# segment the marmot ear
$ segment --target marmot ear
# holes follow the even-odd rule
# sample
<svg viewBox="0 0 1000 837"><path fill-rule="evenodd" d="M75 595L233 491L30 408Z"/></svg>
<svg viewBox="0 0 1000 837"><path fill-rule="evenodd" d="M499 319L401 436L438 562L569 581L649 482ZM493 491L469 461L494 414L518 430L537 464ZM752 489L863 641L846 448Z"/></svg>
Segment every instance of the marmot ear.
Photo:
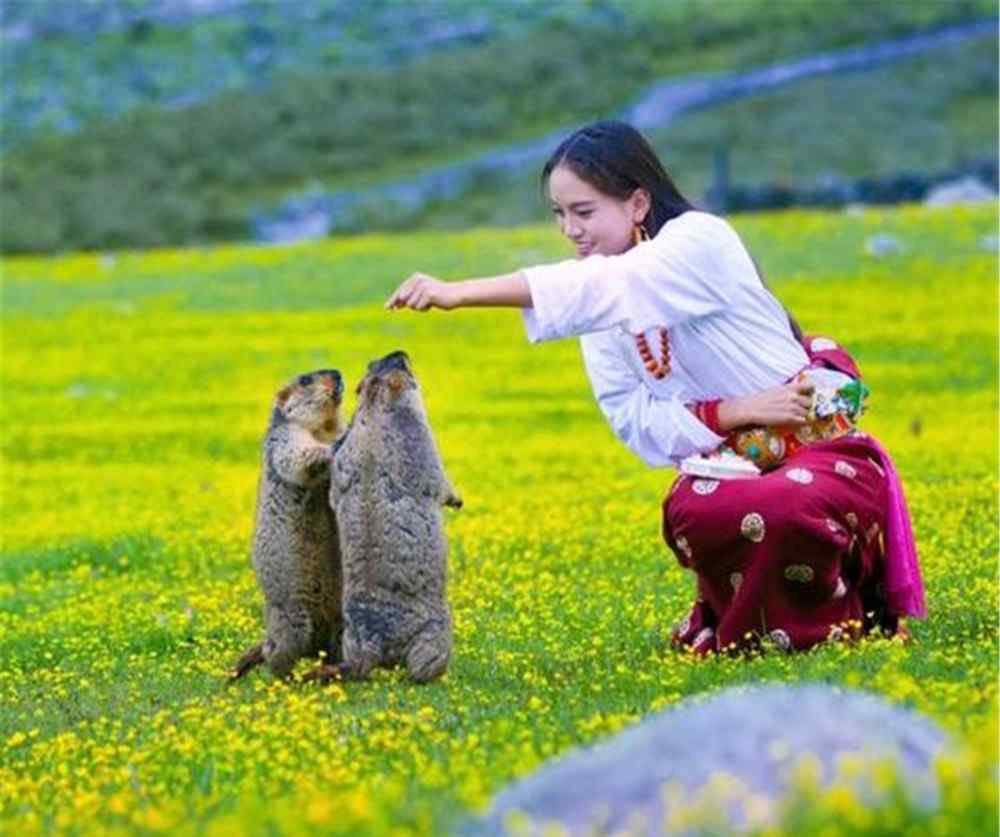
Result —
<svg viewBox="0 0 1000 837"><path fill-rule="evenodd" d="M278 392L276 398L276 403L280 406L284 406L293 391L293 387L288 386Z"/></svg>

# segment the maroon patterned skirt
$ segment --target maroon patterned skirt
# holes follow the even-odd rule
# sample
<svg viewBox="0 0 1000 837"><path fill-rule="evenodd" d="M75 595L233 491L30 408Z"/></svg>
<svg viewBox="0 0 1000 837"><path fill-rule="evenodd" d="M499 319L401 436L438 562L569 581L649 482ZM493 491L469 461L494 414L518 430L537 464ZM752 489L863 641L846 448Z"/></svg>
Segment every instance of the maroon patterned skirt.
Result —
<svg viewBox="0 0 1000 837"><path fill-rule="evenodd" d="M698 600L673 635L674 642L700 653L756 647L766 637L785 650L804 649L824 640L879 629L893 634L900 628L898 617L887 609L884 586L887 479L874 442L866 433L855 434L812 444L775 469L756 479L718 480L682 475L675 481L663 505L663 535L681 564L697 573Z"/></svg>

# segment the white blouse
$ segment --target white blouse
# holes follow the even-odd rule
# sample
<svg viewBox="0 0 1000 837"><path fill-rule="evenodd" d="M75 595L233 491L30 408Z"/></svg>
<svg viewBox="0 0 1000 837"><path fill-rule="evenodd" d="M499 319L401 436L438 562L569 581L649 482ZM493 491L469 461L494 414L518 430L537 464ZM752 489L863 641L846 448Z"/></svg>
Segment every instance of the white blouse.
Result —
<svg viewBox="0 0 1000 837"><path fill-rule="evenodd" d="M724 219L701 211L689 211L665 223L655 238L614 257L598 255L525 269L533 305L522 312L530 342L580 335L584 361L596 399L617 436L650 466L678 465L687 455L714 450L723 440L698 420L683 404L695 401L740 396L782 384L808 364L808 356L792 334L784 308L763 285L738 235ZM654 355L659 360L661 327L669 331L670 373L658 380L642 364L634 335L643 332Z"/></svg>

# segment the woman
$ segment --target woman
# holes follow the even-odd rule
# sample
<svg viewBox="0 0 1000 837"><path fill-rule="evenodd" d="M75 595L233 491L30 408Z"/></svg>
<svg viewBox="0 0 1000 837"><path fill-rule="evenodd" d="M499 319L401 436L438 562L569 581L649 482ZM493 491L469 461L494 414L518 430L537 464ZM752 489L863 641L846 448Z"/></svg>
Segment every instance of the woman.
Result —
<svg viewBox="0 0 1000 837"><path fill-rule="evenodd" d="M650 466L678 466L687 456L716 450L735 427L804 424L811 404L812 387L793 378L812 363L860 377L848 354L826 338L807 340L764 283L736 233L724 219L694 209L679 192L646 141L635 129L621 122L600 122L580 129L561 143L543 169L542 180L561 230L576 246L577 260L525 268L506 275L446 283L418 272L402 283L386 302L386 308L451 309L468 306L520 306L531 342L579 335L586 367L597 401L619 438ZM902 491L890 459L870 435L855 433L809 444L776 469L754 479L719 480L680 475L663 503L663 533L679 561L698 575L698 598L691 613L674 632L674 641L702 653L752 645L767 637L785 650L805 648L833 636L877 628L897 633L902 616L924 616L923 588Z"/></svg>

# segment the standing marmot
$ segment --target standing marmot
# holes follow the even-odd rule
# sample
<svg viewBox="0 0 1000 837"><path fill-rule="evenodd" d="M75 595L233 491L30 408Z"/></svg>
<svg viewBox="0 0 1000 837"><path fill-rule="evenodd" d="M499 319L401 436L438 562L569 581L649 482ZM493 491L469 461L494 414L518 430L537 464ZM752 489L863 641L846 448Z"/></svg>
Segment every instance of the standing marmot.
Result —
<svg viewBox="0 0 1000 837"><path fill-rule="evenodd" d="M331 444L341 430L339 409L344 386L339 371L327 369L297 376L277 394L264 443L258 493L252 562L265 599L266 638L263 643L250 649L237 663L231 679L235 679L264 662L277 677L287 676L299 658L325 651L335 660L340 660L342 583L336 521L328 502Z"/></svg>
<svg viewBox="0 0 1000 837"><path fill-rule="evenodd" d="M404 352L395 352L371 364L358 389L359 403L345 436L337 443L331 475L330 500L339 524L344 577L344 610L343 663L319 668L311 675L319 679L341 675L353 679L365 678L375 665L391 666L405 661L411 679L420 683L440 676L447 669L452 643L452 621L446 598L447 542L443 526L442 505L462 506L446 476L428 423L421 395Z"/></svg>

